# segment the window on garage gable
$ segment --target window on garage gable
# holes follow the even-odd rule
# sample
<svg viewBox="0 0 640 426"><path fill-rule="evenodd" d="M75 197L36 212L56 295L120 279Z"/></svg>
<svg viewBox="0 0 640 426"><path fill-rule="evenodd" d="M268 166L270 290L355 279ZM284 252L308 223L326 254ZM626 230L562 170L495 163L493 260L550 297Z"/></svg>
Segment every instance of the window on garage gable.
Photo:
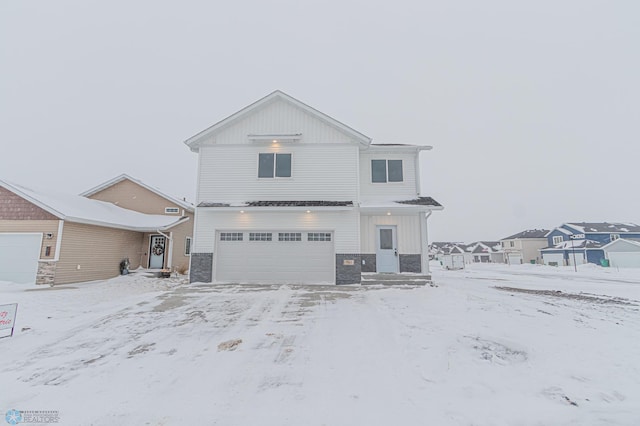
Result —
<svg viewBox="0 0 640 426"><path fill-rule="evenodd" d="M402 160L371 160L371 167L372 183L403 182L403 167Z"/></svg>
<svg viewBox="0 0 640 426"><path fill-rule="evenodd" d="M259 153L258 170L258 178L284 178L291 177L291 166L292 154L288 153Z"/></svg>

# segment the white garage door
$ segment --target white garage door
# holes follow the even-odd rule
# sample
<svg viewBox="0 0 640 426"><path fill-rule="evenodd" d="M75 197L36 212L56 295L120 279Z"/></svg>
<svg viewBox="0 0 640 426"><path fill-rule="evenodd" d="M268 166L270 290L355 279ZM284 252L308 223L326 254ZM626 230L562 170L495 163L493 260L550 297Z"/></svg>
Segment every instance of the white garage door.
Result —
<svg viewBox="0 0 640 426"><path fill-rule="evenodd" d="M573 251L569 251L568 256L568 262L570 266L573 266L574 264L579 265L585 264L586 262L584 252L575 252L575 263L574 260L574 253Z"/></svg>
<svg viewBox="0 0 640 426"><path fill-rule="evenodd" d="M545 265L564 266L564 261L563 254L561 253L544 253L543 256L543 261Z"/></svg>
<svg viewBox="0 0 640 426"><path fill-rule="evenodd" d="M42 234L38 233L29 234L15 233L2 233L0 236L0 281L7 281L22 284L35 284L42 241Z"/></svg>
<svg viewBox="0 0 640 426"><path fill-rule="evenodd" d="M511 265L519 265L523 263L522 255L519 253L508 253L507 258L507 263Z"/></svg>
<svg viewBox="0 0 640 426"><path fill-rule="evenodd" d="M608 255L611 267L632 268L640 268L640 252L609 252Z"/></svg>
<svg viewBox="0 0 640 426"><path fill-rule="evenodd" d="M333 233L321 231L308 232L290 231L227 231L216 233L216 243L214 272L216 282L281 284L282 283L303 284L335 284L335 256L333 238Z"/></svg>

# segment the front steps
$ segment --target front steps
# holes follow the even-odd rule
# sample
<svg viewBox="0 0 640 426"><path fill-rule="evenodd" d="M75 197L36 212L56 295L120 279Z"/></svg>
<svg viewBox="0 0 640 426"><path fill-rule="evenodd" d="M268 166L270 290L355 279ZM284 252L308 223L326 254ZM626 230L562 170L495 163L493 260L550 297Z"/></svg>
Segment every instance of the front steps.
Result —
<svg viewBox="0 0 640 426"><path fill-rule="evenodd" d="M422 274L405 273L401 274L389 273L362 273L361 278L361 285L382 285L386 286L403 285L417 286L430 285L434 285L430 274L426 275Z"/></svg>

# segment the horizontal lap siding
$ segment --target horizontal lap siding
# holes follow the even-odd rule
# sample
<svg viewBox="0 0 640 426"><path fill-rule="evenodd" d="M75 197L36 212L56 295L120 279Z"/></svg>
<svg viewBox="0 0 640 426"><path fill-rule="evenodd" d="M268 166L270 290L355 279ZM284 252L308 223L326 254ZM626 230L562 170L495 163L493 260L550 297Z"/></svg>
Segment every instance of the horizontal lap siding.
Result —
<svg viewBox="0 0 640 426"><path fill-rule="evenodd" d="M198 197L199 202L215 201L234 202L266 200L314 200L357 201L357 163L358 147L351 145L310 145L282 144L275 146L267 143L257 145L230 145L201 148L200 153L199 192ZM292 153L292 178L258 178L258 153Z"/></svg>
<svg viewBox="0 0 640 426"><path fill-rule="evenodd" d="M51 260L55 258L55 253L59 221L57 220L0 220L0 233L40 233L44 234L51 233L54 237L50 239L43 237L40 255L40 260ZM50 255L45 257L46 246L50 247Z"/></svg>
<svg viewBox="0 0 640 426"><path fill-rule="evenodd" d="M56 270L56 284L61 284L112 278L120 274L119 265L122 259L128 257L130 261L130 268L134 269L140 267L140 259L143 252L143 233L65 222L60 257ZM76 269L79 264L81 269Z"/></svg>
<svg viewBox="0 0 640 426"><path fill-rule="evenodd" d="M319 230L334 231L336 253L358 253L359 247L359 213L355 210L335 212L313 212L308 214L304 212L258 212L248 211L243 214L236 212L213 212L200 209L198 214L195 247L193 252L206 253L213 252L215 244L215 232L219 230L227 231L238 230L283 231L312 230Z"/></svg>
<svg viewBox="0 0 640 426"><path fill-rule="evenodd" d="M412 154L396 154L378 153L374 154L363 152L360 156L360 175L361 199L388 199L397 201L402 200L414 199L418 195L417 191L415 161L415 156ZM371 160L403 160L403 182L372 183L371 168Z"/></svg>

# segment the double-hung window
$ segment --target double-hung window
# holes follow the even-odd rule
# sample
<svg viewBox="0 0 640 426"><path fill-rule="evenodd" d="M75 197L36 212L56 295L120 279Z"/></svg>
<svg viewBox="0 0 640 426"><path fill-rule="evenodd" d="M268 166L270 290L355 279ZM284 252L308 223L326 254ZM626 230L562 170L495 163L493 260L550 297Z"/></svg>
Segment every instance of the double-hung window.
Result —
<svg viewBox="0 0 640 426"><path fill-rule="evenodd" d="M402 160L371 160L371 174L373 183L402 182L403 182L403 167Z"/></svg>
<svg viewBox="0 0 640 426"><path fill-rule="evenodd" d="M258 170L258 178L286 178L291 177L291 166L292 154L288 153L259 153Z"/></svg>
<svg viewBox="0 0 640 426"><path fill-rule="evenodd" d="M553 236L552 241L553 245L557 245L563 242L563 237L561 236Z"/></svg>

